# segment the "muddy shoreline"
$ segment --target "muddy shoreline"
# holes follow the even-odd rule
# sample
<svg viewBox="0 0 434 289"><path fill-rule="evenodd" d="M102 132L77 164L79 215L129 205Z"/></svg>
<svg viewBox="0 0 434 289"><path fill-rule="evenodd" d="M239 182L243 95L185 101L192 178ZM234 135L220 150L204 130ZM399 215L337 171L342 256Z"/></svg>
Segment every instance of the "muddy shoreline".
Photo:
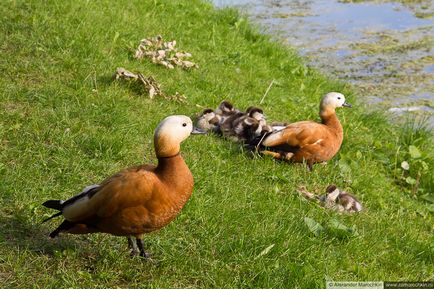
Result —
<svg viewBox="0 0 434 289"><path fill-rule="evenodd" d="M350 1L302 0L298 1L242 0L214 0L213 3L218 7L235 7L247 15L254 22L260 24L264 33L271 34L278 40L294 47L307 59L308 64L330 75L351 84L368 108L388 111L392 116L419 117L427 120L430 127L434 129L434 5L429 1L370 1Z"/></svg>

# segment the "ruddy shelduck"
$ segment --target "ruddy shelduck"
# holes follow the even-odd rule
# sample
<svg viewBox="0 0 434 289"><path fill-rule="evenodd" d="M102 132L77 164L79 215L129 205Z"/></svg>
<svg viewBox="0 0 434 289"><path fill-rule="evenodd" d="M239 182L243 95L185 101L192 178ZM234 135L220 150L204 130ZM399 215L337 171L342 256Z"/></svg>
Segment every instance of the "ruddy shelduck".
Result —
<svg viewBox="0 0 434 289"><path fill-rule="evenodd" d="M257 146L262 153L266 155L270 155L278 159L288 160L292 162L306 162L310 170L314 163L329 161L339 150L343 140L343 129L341 124L336 115L335 109L342 107L352 107L347 103L343 94L336 92L331 92L322 97L320 104L320 111L321 123L310 121L302 121L290 124L283 128L265 136Z"/></svg>
<svg viewBox="0 0 434 289"><path fill-rule="evenodd" d="M59 200L50 200L42 203L46 207L61 211L46 220L62 215L65 220L50 234L53 239L60 233L82 234L102 232L118 236L127 236L132 255L148 256L144 249L143 240L143 234L157 230L165 226L175 218L191 196L194 183L192 174L180 154L180 144L192 134L199 133L193 126L190 118L182 115L166 117L157 127L154 134L154 144L158 165L144 165L134 166L121 171L108 178L99 184L86 187L81 193L65 201ZM132 237L136 237L136 243L139 251L135 248Z"/></svg>

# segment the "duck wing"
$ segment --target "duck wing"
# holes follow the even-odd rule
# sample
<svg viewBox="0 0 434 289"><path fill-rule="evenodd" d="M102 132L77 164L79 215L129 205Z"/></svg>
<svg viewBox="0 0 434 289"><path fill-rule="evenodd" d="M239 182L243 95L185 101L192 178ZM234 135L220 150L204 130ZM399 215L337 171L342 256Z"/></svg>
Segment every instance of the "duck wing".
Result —
<svg viewBox="0 0 434 289"><path fill-rule="evenodd" d="M273 148L282 146L288 149L292 148L293 151L296 148L301 148L307 145L316 143L320 139L321 139L324 133L324 125L322 124L310 121L303 121L288 125L283 129L279 131L274 132L267 136L263 141L261 145L265 147Z"/></svg>
<svg viewBox="0 0 434 289"><path fill-rule="evenodd" d="M71 222L84 222L91 217L97 217L102 218L107 217L115 213L119 210L126 207L135 206L141 203L144 203L152 197L153 185L159 180L151 171L156 168L153 166L144 165L128 168L112 176L101 183L94 193L81 196L77 195L69 200L72 200L64 205L61 210L65 219Z"/></svg>

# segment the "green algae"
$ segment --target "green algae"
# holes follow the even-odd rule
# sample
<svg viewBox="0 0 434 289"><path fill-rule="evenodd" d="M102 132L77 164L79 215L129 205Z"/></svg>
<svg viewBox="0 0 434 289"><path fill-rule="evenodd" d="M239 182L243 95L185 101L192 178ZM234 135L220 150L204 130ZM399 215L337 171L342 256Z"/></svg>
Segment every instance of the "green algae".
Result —
<svg viewBox="0 0 434 289"><path fill-rule="evenodd" d="M379 3L377 4L386 3L399 3L411 11L415 17L423 19L432 18L434 15L432 1L426 0L339 0L339 2L344 3Z"/></svg>

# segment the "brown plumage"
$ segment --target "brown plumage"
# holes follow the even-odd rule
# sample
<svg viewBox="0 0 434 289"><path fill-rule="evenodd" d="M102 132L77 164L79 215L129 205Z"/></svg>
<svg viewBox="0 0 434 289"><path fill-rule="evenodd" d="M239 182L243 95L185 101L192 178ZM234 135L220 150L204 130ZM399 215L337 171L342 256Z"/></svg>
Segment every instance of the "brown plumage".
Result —
<svg viewBox="0 0 434 289"><path fill-rule="evenodd" d="M253 106L249 106L251 107L247 108L246 112L249 117L253 118L259 122L259 123L255 137L257 137L261 135L262 134L272 132L273 128L269 125L267 125L265 115L262 109L258 107Z"/></svg>
<svg viewBox="0 0 434 289"><path fill-rule="evenodd" d="M217 114L211 109L205 109L197 119L197 124L196 122L197 127L207 132L208 131L212 131L216 132L219 128L220 122L220 116Z"/></svg>
<svg viewBox="0 0 434 289"><path fill-rule="evenodd" d="M223 136L227 138L229 138L236 135L234 130L237 123L241 120L245 118L245 113L241 112L237 112L227 117L226 118L225 120L221 122L220 127L220 131Z"/></svg>
<svg viewBox="0 0 434 289"><path fill-rule="evenodd" d="M323 206L328 209L337 210L335 211L353 213L362 211L363 207L356 197L346 192L341 190L334 185L329 185L326 189L326 194L320 196L314 194L310 192L303 186L299 187L298 191L306 198L310 200L317 200Z"/></svg>
<svg viewBox="0 0 434 289"><path fill-rule="evenodd" d="M363 208L361 204L358 199L354 196L346 192L341 190L334 185L329 185L326 189L326 195L319 200L324 202L326 206L331 204L332 207L336 207L338 211L344 212L343 211L352 213L355 212L360 212Z"/></svg>
<svg viewBox="0 0 434 289"><path fill-rule="evenodd" d="M321 123L310 121L303 121L290 124L284 128L267 135L260 144L260 149L263 154L270 155L276 158L287 160L294 162L306 162L311 170L313 164L330 160L339 150L343 140L343 130L334 110L339 107L351 107L345 101L345 97L340 93L332 92L327 94L321 99L320 110Z"/></svg>
<svg viewBox="0 0 434 289"><path fill-rule="evenodd" d="M220 121L220 125L224 123L226 120L228 118L240 112L240 111L233 106L229 101L223 100L225 101L222 101L214 112L219 117Z"/></svg>
<svg viewBox="0 0 434 289"><path fill-rule="evenodd" d="M131 240L131 236L135 237L142 257L146 257L142 239L143 234L160 229L174 219L189 199L193 189L193 176L180 154L180 143L192 133L196 132L193 128L190 118L183 116L171 116L166 118L160 123L155 132L154 139L155 152L158 159L158 165L144 165L134 166L121 171L105 180L101 184L88 187L81 193L66 201L54 200L47 201L42 205L61 211L53 216L63 215L65 219L58 228L51 233L49 237L54 237L63 232L75 234L83 234L100 232L120 236L129 236L128 242L133 254L138 254Z"/></svg>

